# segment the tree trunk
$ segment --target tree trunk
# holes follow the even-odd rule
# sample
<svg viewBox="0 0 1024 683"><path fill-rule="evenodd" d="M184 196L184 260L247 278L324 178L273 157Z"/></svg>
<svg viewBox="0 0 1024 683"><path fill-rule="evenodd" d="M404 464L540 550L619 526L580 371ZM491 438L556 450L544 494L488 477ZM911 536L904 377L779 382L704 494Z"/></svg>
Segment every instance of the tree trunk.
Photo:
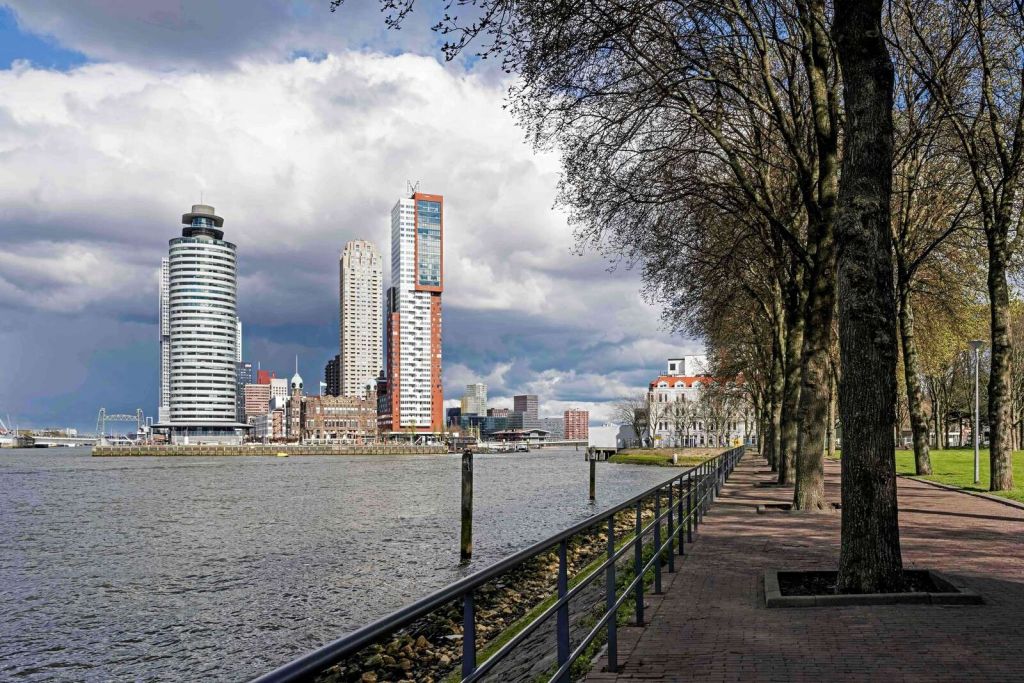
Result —
<svg viewBox="0 0 1024 683"><path fill-rule="evenodd" d="M893 70L881 27L882 0L835 0L833 31L843 78L843 93L847 123L836 235L841 250L838 263L840 342L842 375L840 383L840 411L843 427L841 548L839 561L838 590L844 593L883 592L902 589L902 562L899 535L893 436L896 403L897 329L890 220L893 141Z"/></svg>
<svg viewBox="0 0 1024 683"><path fill-rule="evenodd" d="M776 299L774 307L775 317L775 330L772 339L772 353L771 418L771 452L772 456L770 462L772 471L777 473L782 451L782 402L785 390L785 313L782 307L781 293Z"/></svg>
<svg viewBox="0 0 1024 683"><path fill-rule="evenodd" d="M1013 488L1012 445L1010 441L1012 392L1011 387L1011 345L1009 297L1006 275L1008 249L1004 232L998 228L988 230L989 265L988 282L991 319L991 364L988 397L988 414L990 430L990 491L1008 490Z"/></svg>
<svg viewBox="0 0 1024 683"><path fill-rule="evenodd" d="M772 344L772 357L771 380L769 387L769 402L770 410L768 430L765 436L768 462L773 472L778 472L781 449L783 398L785 388L784 365L784 356L786 333L784 313L781 297L781 292L777 291L773 301L773 310L774 326Z"/></svg>
<svg viewBox="0 0 1024 683"><path fill-rule="evenodd" d="M932 473L928 441L928 428L927 419L925 415L914 329L913 313L909 283L902 280L899 284L899 322L904 364L908 412L912 430L915 459L915 471L917 475L928 475Z"/></svg>
<svg viewBox="0 0 1024 683"><path fill-rule="evenodd" d="M948 405L944 402L942 402L941 409L943 410L942 419L943 424L942 429L943 448L949 451L949 424Z"/></svg>
<svg viewBox="0 0 1024 683"><path fill-rule="evenodd" d="M787 329L785 349L784 384L781 421L781 429L778 483L783 485L791 483L795 476L795 459L798 439L797 422L801 385L801 352L803 341L803 317L799 305L787 306Z"/></svg>
<svg viewBox="0 0 1024 683"><path fill-rule="evenodd" d="M835 378L835 374L830 368L829 379L829 394L828 417L826 437L827 458L834 459L836 454L835 439L836 403L838 395Z"/></svg>
<svg viewBox="0 0 1024 683"><path fill-rule="evenodd" d="M824 445L828 408L829 359L828 355L831 338L835 275L834 266L834 245L830 228L823 227L815 259L816 263L809 273L809 290L807 299L802 360L802 379L799 404L799 427L795 486L793 508L797 510L823 510L827 507L824 491Z"/></svg>

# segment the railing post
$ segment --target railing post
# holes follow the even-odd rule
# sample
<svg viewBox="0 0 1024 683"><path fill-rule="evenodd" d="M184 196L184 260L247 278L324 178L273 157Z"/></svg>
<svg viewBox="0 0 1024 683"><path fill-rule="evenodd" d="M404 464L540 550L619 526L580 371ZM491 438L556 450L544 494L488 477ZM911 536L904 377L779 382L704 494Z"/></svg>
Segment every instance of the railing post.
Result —
<svg viewBox="0 0 1024 683"><path fill-rule="evenodd" d="M607 671L616 672L618 668L617 663L617 611L614 607L617 597L615 562L610 561L606 570L606 608L611 614L607 627L607 658L608 664ZM607 555L609 560L615 555L615 522L614 514L608 520L607 543Z"/></svg>
<svg viewBox="0 0 1024 683"><path fill-rule="evenodd" d="M708 489L708 511L715 499L717 491L717 463L709 462L707 471Z"/></svg>
<svg viewBox="0 0 1024 683"><path fill-rule="evenodd" d="M677 501L677 528L678 537L677 541L679 556L685 555L684 547L685 543L685 529L684 504L683 479L680 475L679 482L679 491Z"/></svg>
<svg viewBox="0 0 1024 683"><path fill-rule="evenodd" d="M654 568L655 572L654 579L654 594L658 595L662 594L662 542L660 534L661 530L661 491L659 488L655 493L654 516Z"/></svg>
<svg viewBox="0 0 1024 683"><path fill-rule="evenodd" d="M671 574L675 572L674 548L675 540L674 514L675 510L674 501L674 481L670 481L668 485L667 528L667 548L668 570Z"/></svg>
<svg viewBox="0 0 1024 683"><path fill-rule="evenodd" d="M642 500L637 502L636 507L636 514L634 546L634 575L636 579L635 596L635 621L637 626L642 626L644 623L644 609L643 568L642 507Z"/></svg>
<svg viewBox="0 0 1024 683"><path fill-rule="evenodd" d="M566 601L557 610L557 648L558 666L562 667L568 660L570 652L569 616L569 605ZM563 539L559 544L558 554L559 562L557 582L557 591L558 599L564 598L568 591L567 564L567 540ZM568 682L568 672L558 680Z"/></svg>
<svg viewBox="0 0 1024 683"><path fill-rule="evenodd" d="M686 526L687 532L687 542L693 543L693 531L694 527L693 510L693 469L688 473L687 480Z"/></svg>
<svg viewBox="0 0 1024 683"><path fill-rule="evenodd" d="M476 671L475 618L475 611L473 590L469 590L463 596L463 646L462 669L462 679L466 678Z"/></svg>
<svg viewBox="0 0 1024 683"><path fill-rule="evenodd" d="M711 505L714 501L714 489L712 479L714 468L712 463L708 461L705 476L705 507L704 511L705 516L709 510Z"/></svg>
<svg viewBox="0 0 1024 683"><path fill-rule="evenodd" d="M717 489L717 483L716 479L717 475L717 464L713 463L709 463L707 476L708 482L708 503L706 512L709 512L712 505L716 499Z"/></svg>
<svg viewBox="0 0 1024 683"><path fill-rule="evenodd" d="M704 472L701 481L701 506L700 520L703 524L703 518L707 511L709 505L710 495L710 488L709 484L710 472L710 465L705 462Z"/></svg>
<svg viewBox="0 0 1024 683"><path fill-rule="evenodd" d="M696 530L702 521L704 501L704 478L703 474L704 468L704 464L702 463L695 482L696 492L696 507L694 525Z"/></svg>

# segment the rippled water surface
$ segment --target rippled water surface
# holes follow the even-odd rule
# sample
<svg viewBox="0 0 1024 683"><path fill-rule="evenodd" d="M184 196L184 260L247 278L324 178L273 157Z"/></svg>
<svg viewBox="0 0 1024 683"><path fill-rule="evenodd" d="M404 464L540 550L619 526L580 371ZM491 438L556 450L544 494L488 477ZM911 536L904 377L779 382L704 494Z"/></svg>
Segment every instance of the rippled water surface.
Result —
<svg viewBox="0 0 1024 683"><path fill-rule="evenodd" d="M466 570L458 567L460 458L456 456L351 457L91 458L86 449L0 450L0 676L3 680L244 680L284 662L596 512L587 501L587 465L578 451L566 450L475 457L474 563ZM598 471L598 510L608 507L670 476L663 468L600 464Z"/></svg>

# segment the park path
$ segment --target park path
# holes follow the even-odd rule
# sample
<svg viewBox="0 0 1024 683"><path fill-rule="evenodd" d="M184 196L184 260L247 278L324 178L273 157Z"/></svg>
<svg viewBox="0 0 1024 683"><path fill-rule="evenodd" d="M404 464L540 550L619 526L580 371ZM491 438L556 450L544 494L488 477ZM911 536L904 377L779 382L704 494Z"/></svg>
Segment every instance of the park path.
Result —
<svg viewBox="0 0 1024 683"><path fill-rule="evenodd" d="M839 513L805 515L776 512L756 514L756 504L790 502L792 490L757 486L773 479L763 459L747 455L730 478L674 575L665 573L665 593L649 598L647 627L620 629L620 673L605 672L603 657L589 675L588 681L849 681L1024 681L1024 509L902 478L898 480L901 536L905 567L936 569L983 595L984 606L941 606L921 605L779 609L764 609L762 578L765 569L835 568L838 559L840 520ZM839 501L839 465L826 463L827 499Z"/></svg>

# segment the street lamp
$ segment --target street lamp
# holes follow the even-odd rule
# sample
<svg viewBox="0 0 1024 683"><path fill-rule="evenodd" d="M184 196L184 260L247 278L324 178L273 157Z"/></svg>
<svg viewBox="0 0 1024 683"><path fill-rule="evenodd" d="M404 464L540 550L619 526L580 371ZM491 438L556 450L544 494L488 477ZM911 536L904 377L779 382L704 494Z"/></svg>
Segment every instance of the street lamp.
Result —
<svg viewBox="0 0 1024 683"><path fill-rule="evenodd" d="M974 411L974 427L973 431L974 441L974 484L980 483L979 440L980 423L979 414L979 377L980 349L984 344L984 340L971 340L969 343L974 352L974 376L975 388Z"/></svg>

